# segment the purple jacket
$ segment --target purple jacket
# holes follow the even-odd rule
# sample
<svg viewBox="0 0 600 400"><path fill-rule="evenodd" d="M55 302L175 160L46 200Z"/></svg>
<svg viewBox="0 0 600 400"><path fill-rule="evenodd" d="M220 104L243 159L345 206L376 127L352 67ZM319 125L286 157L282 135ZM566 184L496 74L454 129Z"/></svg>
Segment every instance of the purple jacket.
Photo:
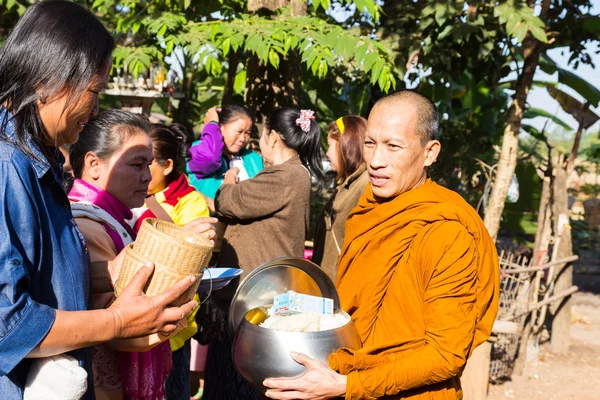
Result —
<svg viewBox="0 0 600 400"><path fill-rule="evenodd" d="M219 125L213 121L204 126L200 139L192 144L190 150L191 158L187 164L187 173L194 173L200 179L209 175L218 170L221 166L221 160L224 144Z"/></svg>

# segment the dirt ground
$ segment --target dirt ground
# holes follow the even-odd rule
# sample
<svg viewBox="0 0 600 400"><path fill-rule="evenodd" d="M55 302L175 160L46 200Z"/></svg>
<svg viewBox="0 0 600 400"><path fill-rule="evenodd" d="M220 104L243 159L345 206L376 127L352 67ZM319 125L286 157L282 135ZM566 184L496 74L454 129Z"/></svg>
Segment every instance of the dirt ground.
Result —
<svg viewBox="0 0 600 400"><path fill-rule="evenodd" d="M549 344L544 344L536 348L528 348L528 361L522 376L513 375L511 380L499 385L490 385L488 400L514 399L531 400L575 399L580 400L600 400L600 275L579 275L574 277L574 283L578 285L580 289L573 297L570 354L563 356L555 355L549 352Z"/></svg>

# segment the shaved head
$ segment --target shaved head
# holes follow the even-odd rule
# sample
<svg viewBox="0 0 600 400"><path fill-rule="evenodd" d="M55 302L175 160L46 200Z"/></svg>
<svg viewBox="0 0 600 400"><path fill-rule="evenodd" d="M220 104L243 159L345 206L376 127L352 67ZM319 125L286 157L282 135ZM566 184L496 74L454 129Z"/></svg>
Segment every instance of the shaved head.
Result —
<svg viewBox="0 0 600 400"><path fill-rule="evenodd" d="M415 91L409 90L401 90L385 96L376 103L374 107L384 107L393 110L398 110L407 106L413 108L416 119L414 129L416 134L419 138L422 145L424 146L430 141L438 139L439 113L434 103L426 96Z"/></svg>

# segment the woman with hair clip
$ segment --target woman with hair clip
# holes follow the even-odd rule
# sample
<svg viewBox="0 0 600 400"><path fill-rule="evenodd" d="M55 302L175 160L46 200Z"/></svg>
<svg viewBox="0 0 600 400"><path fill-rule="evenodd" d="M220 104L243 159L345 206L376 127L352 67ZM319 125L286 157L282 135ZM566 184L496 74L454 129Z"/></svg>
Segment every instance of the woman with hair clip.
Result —
<svg viewBox="0 0 600 400"><path fill-rule="evenodd" d="M320 214L317 223L312 261L319 265L335 283L337 275L337 262L344 240L346 219L350 212L358 203L369 181L369 177L363 157L363 149L367 123L366 119L359 116L349 115L340 118L328 125L328 149L327 154L332 168L337 174L337 187L329 200Z"/></svg>
<svg viewBox="0 0 600 400"><path fill-rule="evenodd" d="M267 120L260 141L261 153L269 165L251 180L239 181L238 176L240 171L234 167L226 172L223 183L216 196L215 205L218 216L223 217L227 227L218 263L242 268L245 275L268 260L283 256L303 257L305 240L309 222L311 187L311 174L319 180L323 180L320 151L320 129L312 111L283 108L275 111ZM225 337L220 341L209 346L206 370L204 396L205 400L220 399L257 399L261 396L236 373L231 359L229 338ZM215 300L220 298L222 304L228 304L231 298L221 299L235 289L235 283L215 294ZM229 380L235 383L225 384Z"/></svg>
<svg viewBox="0 0 600 400"><path fill-rule="evenodd" d="M62 157L58 147L76 142L83 128L90 118L98 113L98 95L108 82L114 40L98 19L89 11L73 2L56 0L39 2L29 7L14 28L0 50L0 188L0 300L0 399L22 399L26 390L31 398L94 399L91 346L112 340L140 337L159 332L169 335L195 307L194 300L178 308L168 305L192 284L193 278L186 278L161 295L148 297L142 293L154 267L142 268L120 297L106 309L89 310L90 285L88 249L73 217L67 196L62 187ZM120 255L114 261L102 263L106 270L118 275L122 259ZM107 275L94 284L109 288L113 284Z"/></svg>
<svg viewBox="0 0 600 400"><path fill-rule="evenodd" d="M190 180L190 184L207 197L212 200L215 196L224 179L224 173L231 167L236 166L240 172L239 179L243 180L252 178L263 169L263 162L261 156L246 147L249 140L253 124L249 111L243 107L235 105L227 105L220 108L212 108L208 110L204 121L205 125L200 139L193 143L189 151L190 158L187 164L187 172Z"/></svg>

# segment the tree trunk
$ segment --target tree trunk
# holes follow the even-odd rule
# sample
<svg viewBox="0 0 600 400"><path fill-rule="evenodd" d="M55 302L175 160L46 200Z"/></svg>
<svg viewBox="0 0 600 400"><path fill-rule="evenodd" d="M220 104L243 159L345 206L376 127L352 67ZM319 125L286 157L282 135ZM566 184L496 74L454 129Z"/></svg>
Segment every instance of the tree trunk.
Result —
<svg viewBox="0 0 600 400"><path fill-rule="evenodd" d="M556 168L555 193L555 216L554 220L555 230L555 236L558 242L557 258L562 258L572 255L572 247L571 230L568 225L563 227L560 226L561 215L568 217L568 206L567 177L566 168ZM567 296L562 301L555 304L551 307L552 316L551 343L551 351L558 354L566 354L569 348L570 340L571 312L571 296ZM564 291L572 286L572 276L573 272L571 264L567 264L561 269L557 271L554 289L554 293L559 293Z"/></svg>
<svg viewBox="0 0 600 400"><path fill-rule="evenodd" d="M537 227L534 245L533 256L534 264L541 265L545 263L549 258L548 250L549 250L550 239L552 235L552 211L554 180L554 169L552 149L548 145L548 162L544 174L543 183L538 212Z"/></svg>
<svg viewBox="0 0 600 400"><path fill-rule="evenodd" d="M233 100L235 79L237 74L237 69L239 61L239 55L235 51L231 50L228 55L228 68L226 80L221 105L228 105L232 104Z"/></svg>
<svg viewBox="0 0 600 400"><path fill-rule="evenodd" d="M541 43L534 38L530 37L525 40L523 47L525 59L521 74L518 79L514 98L508 111L507 124L503 136L501 152L493 187L484 221L492 239L496 240L504 207L509 185L516 167L518 152L518 139L527 98L532 85L534 75L537 68L542 47Z"/></svg>
<svg viewBox="0 0 600 400"><path fill-rule="evenodd" d="M287 58L282 58L278 70L268 64L264 65L255 54L248 57L247 68L247 82L245 96L245 105L255 113L255 121L258 129L261 130L266 116L270 115L276 108L287 106L298 106L300 102L302 73L300 56L290 51ZM258 13L262 15L272 15L274 11L282 7L290 7L292 16L306 15L307 3L302 0L248 0L248 10L252 13Z"/></svg>
<svg viewBox="0 0 600 400"><path fill-rule="evenodd" d="M469 359L465 368L461 376L461 384L463 392L463 398L467 400L483 400L487 399L488 385L490 373L489 367L491 359L491 354L492 344L486 341L476 348Z"/></svg>
<svg viewBox="0 0 600 400"><path fill-rule="evenodd" d="M251 13L262 13L271 14L275 11L281 8L290 6L291 10L291 16L300 16L306 14L307 6L307 2L304 0L248 0L248 11Z"/></svg>
<svg viewBox="0 0 600 400"><path fill-rule="evenodd" d="M570 226L560 230L558 219L562 213L568 217L569 213L568 206L568 189L567 185L568 179L574 169L583 131L583 123L580 122L574 141L570 155L565 165L557 171L555 186L555 227L556 237L560 239L558 246L557 257L559 258L571 256L573 254L572 247L572 239ZM570 340L571 312L571 296L567 296L560 302L554 305L551 309L553 315L552 319L551 336L551 351L558 354L566 354L569 348ZM560 293L566 290L572 286L573 278L573 266L569 264L557 272L554 288L554 293ZM585 108L589 107L589 103L583 106Z"/></svg>
<svg viewBox="0 0 600 400"><path fill-rule="evenodd" d="M573 171L575 166L575 163L579 149L582 135L584 128L584 121L580 121L576 134L572 148L571 153L567 161L567 179ZM589 103L585 103L583 107L583 116L585 113L589 107Z"/></svg>

